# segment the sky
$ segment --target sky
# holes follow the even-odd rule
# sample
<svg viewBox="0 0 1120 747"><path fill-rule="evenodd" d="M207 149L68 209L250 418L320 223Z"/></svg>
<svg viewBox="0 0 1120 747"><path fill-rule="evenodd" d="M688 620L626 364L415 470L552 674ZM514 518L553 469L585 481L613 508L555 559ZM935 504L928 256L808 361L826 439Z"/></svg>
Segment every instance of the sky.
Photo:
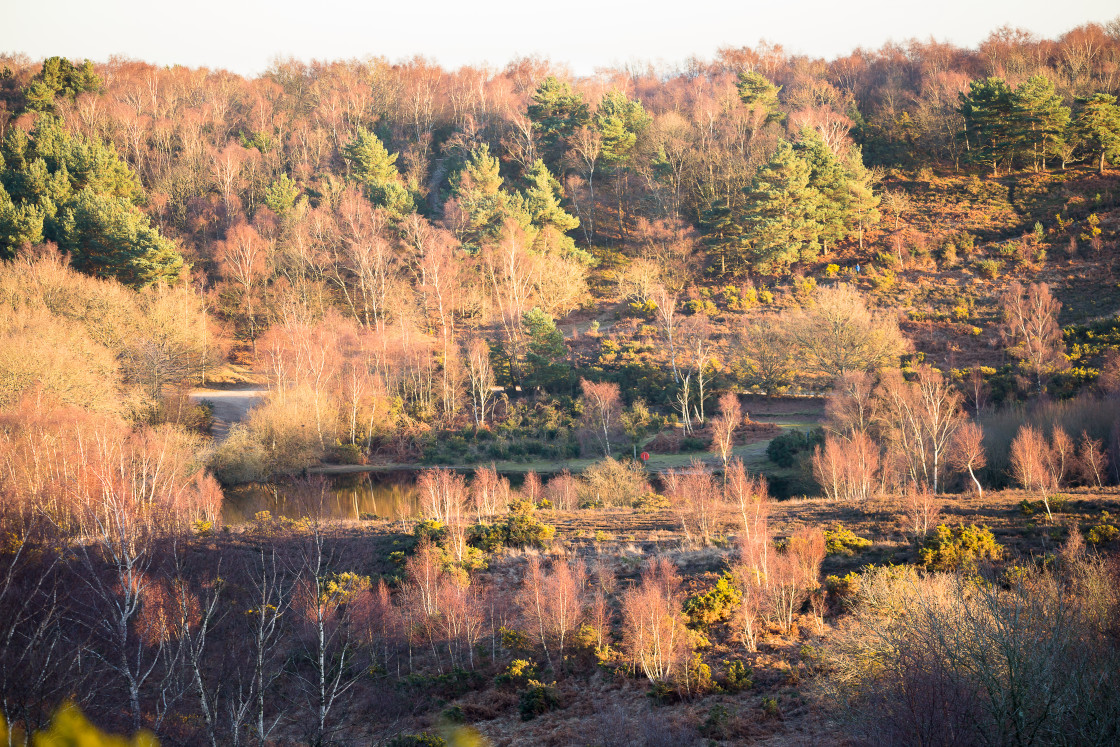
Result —
<svg viewBox="0 0 1120 747"><path fill-rule="evenodd" d="M420 55L451 69L466 64L500 67L517 57L537 55L565 64L577 75L591 75L597 68L632 63L676 64L692 56L709 60L721 46L752 46L762 40L781 45L789 52L832 58L860 47L875 48L889 40L930 39L973 47L997 27L1010 24L1051 38L1088 21L1104 22L1120 16L1117 0L850 0L843 2L824 0L655 0L619 2L608 0L565 0L547 3L528 0L367 0L0 0L0 52L25 53L35 60L54 55L103 61L114 55L165 65L219 68L250 76L262 73L276 57L327 60L384 57L394 62Z"/></svg>

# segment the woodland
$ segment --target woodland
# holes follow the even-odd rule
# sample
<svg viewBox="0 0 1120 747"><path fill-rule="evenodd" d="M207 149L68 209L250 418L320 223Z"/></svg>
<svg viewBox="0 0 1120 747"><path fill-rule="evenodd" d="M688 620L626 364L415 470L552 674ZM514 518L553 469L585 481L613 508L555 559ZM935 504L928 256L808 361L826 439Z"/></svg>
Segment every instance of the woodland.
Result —
<svg viewBox="0 0 1120 747"><path fill-rule="evenodd" d="M561 63L525 57L503 67L444 69L427 60L277 61L254 79L212 69L0 54L0 745L696 745L747 744L1112 745L1120 736L1120 224L1120 19L1044 37L1004 26L973 49L918 39L823 60L762 43L663 68L634 65L576 77ZM409 474L410 509L393 515L326 510L348 484L389 472ZM271 493L274 510L230 511L243 490ZM252 395L254 404L232 417L217 402Z"/></svg>

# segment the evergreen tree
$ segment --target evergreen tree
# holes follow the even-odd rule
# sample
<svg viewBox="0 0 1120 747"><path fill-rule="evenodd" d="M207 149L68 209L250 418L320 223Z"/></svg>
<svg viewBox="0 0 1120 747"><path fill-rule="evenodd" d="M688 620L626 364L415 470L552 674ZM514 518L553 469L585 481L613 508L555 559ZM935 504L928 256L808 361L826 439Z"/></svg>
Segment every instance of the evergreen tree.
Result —
<svg viewBox="0 0 1120 747"><path fill-rule="evenodd" d="M554 251L586 261L590 259L590 255L576 248L574 240L567 233L579 227L579 219L565 211L561 205L563 193L560 183L551 174L540 158L531 167L526 175L529 185L524 194L523 204L536 234L536 249Z"/></svg>
<svg viewBox="0 0 1120 747"><path fill-rule="evenodd" d="M264 197L264 204L280 217L285 217L293 210L300 193L300 188L287 174L281 173L280 177L267 188Z"/></svg>
<svg viewBox="0 0 1120 747"><path fill-rule="evenodd" d="M86 187L61 207L56 219L47 223L51 227L47 235L57 242L60 249L71 254L73 267L78 270L99 277L113 277L133 287L143 287L160 281L176 282L184 266L184 261L171 242L150 226L149 219L124 198L101 195Z"/></svg>
<svg viewBox="0 0 1120 747"><path fill-rule="evenodd" d="M546 161L558 174L568 138L581 127L587 126L590 121L588 107L580 95L572 90L570 84L560 81L554 76L547 76L531 96L527 112L535 132L540 139L541 151Z"/></svg>
<svg viewBox="0 0 1120 747"><path fill-rule="evenodd" d="M760 108L767 112L767 121L780 121L782 117L778 97L781 87L774 84L764 76L754 71L739 72L737 88L741 101L750 108Z"/></svg>
<svg viewBox="0 0 1120 747"><path fill-rule="evenodd" d="M1016 128L1016 139L1020 145L1020 150L1030 159L1035 170L1044 169L1046 158L1056 155L1065 138L1071 119L1070 109L1063 105L1061 96L1056 93L1053 82L1041 75L1034 75L1016 88L1012 101Z"/></svg>
<svg viewBox="0 0 1120 747"><path fill-rule="evenodd" d="M12 200L2 184L0 184L0 260L11 259L19 248L26 244L36 244L43 241L44 214L36 204L15 204Z"/></svg>
<svg viewBox="0 0 1120 747"><path fill-rule="evenodd" d="M1083 101L1077 119L1077 130L1093 151L1099 154L1099 172L1103 174L1106 159L1110 161L1120 161L1120 107L1115 96L1099 93Z"/></svg>
<svg viewBox="0 0 1120 747"><path fill-rule="evenodd" d="M747 190L747 202L742 219L751 265L758 271L771 274L783 271L792 263L812 260L819 252L817 215L820 201L819 193L809 185L810 166L800 158L789 143L783 139L768 163L761 167Z"/></svg>
<svg viewBox="0 0 1120 747"><path fill-rule="evenodd" d="M390 154L378 137L363 128L358 128L353 139L343 149L343 156L350 166L352 178L363 185L367 198L375 207L384 208L398 218L416 210L413 198L396 168L397 153Z"/></svg>
<svg viewBox="0 0 1120 747"><path fill-rule="evenodd" d="M61 96L73 100L80 93L100 90L101 81L94 71L92 63L87 59L79 66L73 65L69 60L59 57L51 57L44 61L40 71L34 75L25 92L25 107L28 111L53 112L56 97Z"/></svg>
<svg viewBox="0 0 1120 747"><path fill-rule="evenodd" d="M627 165L640 135L652 121L640 102L630 100L622 93L613 89L604 95L595 113L594 123L602 138L601 157L603 165L607 168L618 168Z"/></svg>
<svg viewBox="0 0 1120 747"><path fill-rule="evenodd" d="M991 166L994 175L998 175L999 163L1009 160L1014 152L1016 131L1011 89L1003 79L994 77L970 82L970 92L960 94L960 113L964 117L970 158L977 163Z"/></svg>
<svg viewBox="0 0 1120 747"><path fill-rule="evenodd" d="M707 247L707 253L714 273L721 277L735 276L744 273L748 268L747 246L738 213L730 208L726 199L718 199L712 201L702 213L700 219L704 243Z"/></svg>
<svg viewBox="0 0 1120 747"><path fill-rule="evenodd" d="M74 268L99 277L113 277L136 288L163 281L175 282L184 268L184 261L172 242L161 236L135 204L142 196L137 177L108 143L68 133L52 115L40 115L30 137L19 128L9 128L0 159L4 166L0 171L0 255L11 256L21 245L49 239L71 255Z"/></svg>
<svg viewBox="0 0 1120 747"><path fill-rule="evenodd" d="M858 233L860 250L864 247L864 231L871 227L878 224L881 218L881 214L878 208L881 200L879 195L875 194L872 187L873 175L864 165L861 150L857 147L848 151L844 160L847 182L848 197L846 205L846 223L849 233L854 230Z"/></svg>
<svg viewBox="0 0 1120 747"><path fill-rule="evenodd" d="M467 217L467 225L463 243L470 248L476 249L485 243L497 239L506 221L512 218L527 228L530 224L530 217L521 199L502 189L503 180L498 159L490 154L489 145L484 143L472 151L469 159L455 181L455 193L461 207Z"/></svg>
<svg viewBox="0 0 1120 747"><path fill-rule="evenodd" d="M571 365L567 362L568 350L561 333L552 317L538 308L534 308L523 315L523 323L528 339L528 349L526 357L527 374L525 378L525 385L556 391L566 387L570 388L573 383L573 374Z"/></svg>
<svg viewBox="0 0 1120 747"><path fill-rule="evenodd" d="M806 128L801 131L800 138L794 147L795 152L809 167L809 186L819 194L814 218L818 225L818 237L826 251L848 234L853 221L850 212L851 193L849 189L849 175L844 164L824 142L816 131Z"/></svg>

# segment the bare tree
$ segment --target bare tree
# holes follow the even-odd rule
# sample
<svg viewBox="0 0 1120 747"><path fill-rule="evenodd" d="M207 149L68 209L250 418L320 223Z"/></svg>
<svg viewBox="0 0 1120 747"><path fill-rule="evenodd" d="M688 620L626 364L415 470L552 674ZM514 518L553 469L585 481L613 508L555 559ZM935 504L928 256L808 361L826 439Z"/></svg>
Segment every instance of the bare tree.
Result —
<svg viewBox="0 0 1120 747"><path fill-rule="evenodd" d="M959 469L967 471L975 486L979 497L983 498L983 489L974 471L983 468L986 464L986 455L983 443L983 433L980 425L976 421L970 420L962 425L954 435L949 454L949 461L951 465Z"/></svg>
<svg viewBox="0 0 1120 747"><path fill-rule="evenodd" d="M1011 355L1019 359L1024 369L1034 378L1038 394L1042 394L1044 390L1044 377L1054 370L1068 366L1061 329L1058 323L1058 313L1062 304L1054 298L1047 284L1032 284L1025 290L1019 282L1013 282L1001 299L1000 304L1003 320L1001 333Z"/></svg>
<svg viewBox="0 0 1120 747"><path fill-rule="evenodd" d="M718 454L726 470L727 464L733 450L735 432L743 420L739 398L734 392L727 392L720 399L720 415L711 421L712 441L710 448L713 453Z"/></svg>
<svg viewBox="0 0 1120 747"><path fill-rule="evenodd" d="M581 382L583 413L583 418L586 430L592 434L598 443L603 454L609 457L611 453L610 441L616 437L620 424L619 419L621 412L621 399L618 384L611 382L592 382L583 378Z"/></svg>
<svg viewBox="0 0 1120 747"><path fill-rule="evenodd" d="M1013 475L1024 489L1041 496L1049 519L1053 520L1049 505L1048 492L1054 485L1052 470L1053 459L1050 445L1039 430L1029 425L1023 425L1012 442L1010 455Z"/></svg>
<svg viewBox="0 0 1120 747"><path fill-rule="evenodd" d="M467 369L472 395L472 410L476 427L480 428L485 426L494 382L494 377L490 359L490 347L482 337L475 337L468 344L466 357Z"/></svg>
<svg viewBox="0 0 1120 747"><path fill-rule="evenodd" d="M1078 458L1082 479L1088 484L1103 488L1103 478L1108 466L1108 459L1102 440L1090 438L1087 432L1083 431L1079 443L1079 451Z"/></svg>

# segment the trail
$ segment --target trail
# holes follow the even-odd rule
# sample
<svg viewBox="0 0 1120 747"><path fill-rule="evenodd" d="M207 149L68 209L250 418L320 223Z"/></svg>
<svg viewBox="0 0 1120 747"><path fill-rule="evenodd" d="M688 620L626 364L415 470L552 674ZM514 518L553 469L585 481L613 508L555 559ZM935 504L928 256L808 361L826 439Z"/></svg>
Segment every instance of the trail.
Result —
<svg viewBox="0 0 1120 747"><path fill-rule="evenodd" d="M251 384L219 389L196 389L189 394L192 402L209 402L213 404L213 423L211 431L215 442L222 442L228 435L230 426L243 420L251 409L267 394L267 390Z"/></svg>

